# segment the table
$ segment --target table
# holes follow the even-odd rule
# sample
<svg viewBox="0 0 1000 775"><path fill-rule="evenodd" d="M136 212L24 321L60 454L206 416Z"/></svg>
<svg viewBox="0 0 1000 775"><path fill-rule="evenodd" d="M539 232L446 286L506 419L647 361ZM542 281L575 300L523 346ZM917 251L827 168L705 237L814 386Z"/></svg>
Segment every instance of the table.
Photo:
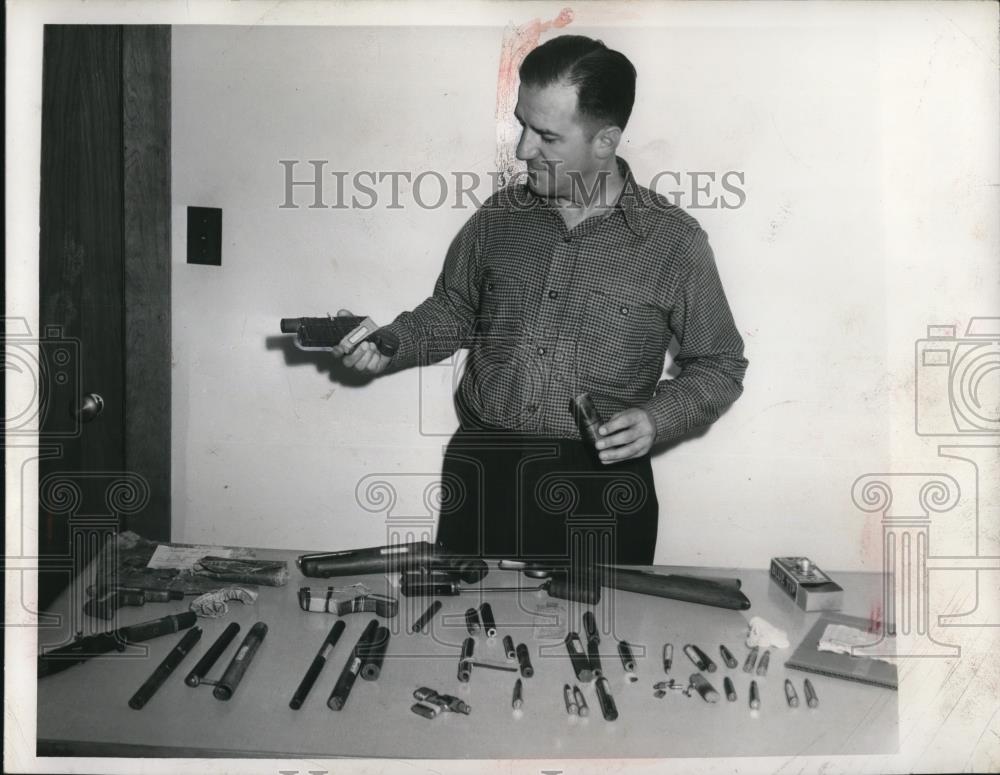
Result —
<svg viewBox="0 0 1000 775"><path fill-rule="evenodd" d="M770 581L766 570L656 567L657 571L740 578L752 605L748 611L733 611L606 589L597 607L555 600L543 592L477 593L439 598L444 604L425 634L409 634L410 626L430 601L399 596L399 616L383 621L392 634L380 679L374 682L358 679L343 711L328 710L326 701L357 639L373 614L346 615L346 629L301 710L290 710L289 701L335 619L334 615L303 612L297 602L298 588L363 583L372 591L396 595L393 576L375 575L326 579L305 579L294 567L295 551L256 550L258 558L288 559L292 578L284 588L261 587L255 605L230 604L230 612L220 619L199 619L203 639L142 711L131 710L127 701L181 637L180 633L156 639L118 654L93 659L38 681L37 739L39 756L248 757L355 757L507 759L511 758L698 757L895 753L898 749L897 692L784 668L785 661L820 614L803 612ZM562 638L569 629L583 633L582 612L591 608L601 629L603 665L620 715L616 722L603 720L592 684L580 684L591 709L587 719L567 716L562 685L577 683ZM504 662L503 634L528 645L536 673L524 681L524 709L519 715L510 710L515 674L475 668L468 684L457 681L458 656L465 636L464 611L489 600L500 630L496 639L476 636L476 657ZM245 678L230 702L215 700L210 687L189 688L182 679L227 625L236 620L242 629L209 676L218 677L249 628L259 620L270 630ZM763 708L752 713L748 707L749 676L740 669L748 650L743 642L750 616L761 616L789 633L790 649L773 650L767 677L757 677ZM652 684L673 677L683 682L696 670L680 650L685 643L699 644L720 667L707 676L721 694L724 674L733 677L739 701L713 704L672 691L654 698ZM845 589L844 613L864 617L882 593L878 574L831 573ZM39 632L41 646L64 644L81 625L81 590L72 586L50 609L61 617L61 626ZM473 708L470 715L443 713L431 721L411 712L414 689L423 686L461 697ZM117 620L97 630L135 623L186 610L187 601L119 609ZM483 585L512 587L538 583L491 564ZM627 639L636 655L638 682L628 683L615 645ZM782 690L786 675L794 681L801 703L789 709ZM821 701L818 708L806 708L802 685L809 676ZM674 643L674 668L665 676L661 659L664 642ZM724 642L741 665L727 670L717 652ZM538 617L536 607L554 604L561 608Z"/></svg>

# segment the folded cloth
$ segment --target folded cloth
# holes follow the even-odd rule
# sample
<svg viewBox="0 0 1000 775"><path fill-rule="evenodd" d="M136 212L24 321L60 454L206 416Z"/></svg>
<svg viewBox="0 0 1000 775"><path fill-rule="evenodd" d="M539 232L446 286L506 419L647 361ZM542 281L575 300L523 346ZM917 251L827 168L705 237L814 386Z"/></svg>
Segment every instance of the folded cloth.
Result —
<svg viewBox="0 0 1000 775"><path fill-rule="evenodd" d="M755 647L764 648L774 648L783 649L789 647L789 640L786 632L772 625L761 617L752 617L749 624L749 629L746 638L746 645L751 648Z"/></svg>

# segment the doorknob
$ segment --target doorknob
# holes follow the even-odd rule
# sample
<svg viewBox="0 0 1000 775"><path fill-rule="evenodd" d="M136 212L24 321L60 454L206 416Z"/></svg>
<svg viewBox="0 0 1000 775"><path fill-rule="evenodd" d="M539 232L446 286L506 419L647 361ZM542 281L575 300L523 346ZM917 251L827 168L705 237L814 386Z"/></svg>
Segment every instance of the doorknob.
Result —
<svg viewBox="0 0 1000 775"><path fill-rule="evenodd" d="M101 414L104 408L104 400L99 394L91 393L83 397L78 408L74 412L75 416L83 423L87 423L91 421Z"/></svg>

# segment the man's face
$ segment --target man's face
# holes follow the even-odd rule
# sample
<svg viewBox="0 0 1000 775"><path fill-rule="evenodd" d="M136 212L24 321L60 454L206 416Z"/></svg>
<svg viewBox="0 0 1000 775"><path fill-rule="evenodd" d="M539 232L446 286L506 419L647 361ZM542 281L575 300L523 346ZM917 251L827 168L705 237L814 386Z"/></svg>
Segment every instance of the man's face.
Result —
<svg viewBox="0 0 1000 775"><path fill-rule="evenodd" d="M516 151L517 158L527 163L528 185L538 196L577 199L582 192L580 180L589 185L600 163L595 153L595 141L590 135L592 131L578 119L576 87L558 82L544 87L520 86L515 115L523 130Z"/></svg>

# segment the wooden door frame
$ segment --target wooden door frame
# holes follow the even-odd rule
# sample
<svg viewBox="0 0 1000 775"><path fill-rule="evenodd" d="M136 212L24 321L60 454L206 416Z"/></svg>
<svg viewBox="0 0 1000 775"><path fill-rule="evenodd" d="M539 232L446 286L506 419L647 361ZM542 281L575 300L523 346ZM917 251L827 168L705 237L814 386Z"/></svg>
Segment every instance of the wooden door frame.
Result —
<svg viewBox="0 0 1000 775"><path fill-rule="evenodd" d="M171 115L171 27L163 25L124 25L122 41L123 208L125 395L125 470L142 474L150 484L150 501L144 512L133 517L129 527L150 540L171 540L170 492L171 488L171 164L170 141Z"/></svg>

